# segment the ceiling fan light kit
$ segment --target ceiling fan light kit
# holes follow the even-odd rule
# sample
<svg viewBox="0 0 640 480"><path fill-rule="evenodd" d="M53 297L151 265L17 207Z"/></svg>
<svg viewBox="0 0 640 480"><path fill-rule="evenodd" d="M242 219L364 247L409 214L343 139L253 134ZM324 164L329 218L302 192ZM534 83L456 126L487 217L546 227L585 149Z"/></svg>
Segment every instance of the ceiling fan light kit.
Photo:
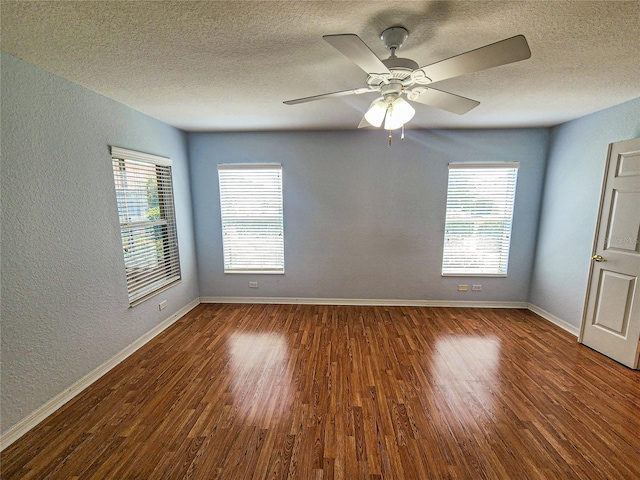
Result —
<svg viewBox="0 0 640 480"><path fill-rule="evenodd" d="M384 128L387 130L394 130L402 127L406 123L414 117L415 110L409 103L402 98L399 97L390 104L387 111Z"/></svg>
<svg viewBox="0 0 640 480"><path fill-rule="evenodd" d="M369 126L380 127L382 124L387 113L388 105L382 97L378 99L374 100L367 111L364 115L364 119L369 124L364 126Z"/></svg>
<svg viewBox="0 0 640 480"><path fill-rule="evenodd" d="M404 94L408 100L462 115L477 107L480 102L427 86L432 83L498 66L516 62L530 58L531 54L528 44L524 36L519 35L421 67L413 60L396 56L396 52L407 40L409 33L403 26L396 26L385 29L380 36L384 45L391 53L389 58L382 60L355 34L326 35L322 38L352 61L368 74L365 87L285 101L284 103L290 105L334 97L370 93L382 95L371 103L358 127L380 127L384 124L384 129L389 130L389 144L391 144L391 131L400 128L404 129L404 125L414 117L415 109L403 98Z"/></svg>

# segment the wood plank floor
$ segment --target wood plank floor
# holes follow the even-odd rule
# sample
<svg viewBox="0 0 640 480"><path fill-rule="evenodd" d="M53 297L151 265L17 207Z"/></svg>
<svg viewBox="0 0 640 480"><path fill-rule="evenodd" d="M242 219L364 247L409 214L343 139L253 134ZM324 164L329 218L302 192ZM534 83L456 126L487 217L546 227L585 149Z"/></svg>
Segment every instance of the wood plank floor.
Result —
<svg viewBox="0 0 640 480"><path fill-rule="evenodd" d="M579 344L575 338L526 310L514 310L288 305L201 305L4 451L1 456L2 479L351 479L640 479L640 375Z"/></svg>

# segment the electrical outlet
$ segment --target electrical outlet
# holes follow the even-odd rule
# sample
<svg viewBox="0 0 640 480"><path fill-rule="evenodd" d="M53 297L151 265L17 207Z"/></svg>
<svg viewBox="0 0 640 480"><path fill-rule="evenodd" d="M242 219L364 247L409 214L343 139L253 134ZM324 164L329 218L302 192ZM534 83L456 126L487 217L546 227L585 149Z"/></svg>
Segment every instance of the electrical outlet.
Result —
<svg viewBox="0 0 640 480"><path fill-rule="evenodd" d="M482 289L482 285L472 285L472 291L481 291Z"/></svg>
<svg viewBox="0 0 640 480"><path fill-rule="evenodd" d="M468 285L458 285L458 291L464 292L468 291Z"/></svg>
<svg viewBox="0 0 640 480"><path fill-rule="evenodd" d="M249 284L249 288L258 288L258 282L256 281L250 281Z"/></svg>
<svg viewBox="0 0 640 480"><path fill-rule="evenodd" d="M159 309L160 311L166 308L167 306L167 302L168 301L164 300L163 301L159 303Z"/></svg>

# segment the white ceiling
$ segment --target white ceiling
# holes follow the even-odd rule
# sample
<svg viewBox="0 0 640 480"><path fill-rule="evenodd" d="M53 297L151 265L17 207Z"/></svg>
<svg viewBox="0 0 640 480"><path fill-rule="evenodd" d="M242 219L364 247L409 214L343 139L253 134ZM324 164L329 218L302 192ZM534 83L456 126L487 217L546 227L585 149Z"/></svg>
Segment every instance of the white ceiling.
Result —
<svg viewBox="0 0 640 480"><path fill-rule="evenodd" d="M389 26L404 25L411 34L398 55L414 59L421 66L519 34L526 35L533 55L529 60L443 81L436 85L441 89L480 101L481 105L463 117L419 104L410 128L475 128L551 126L640 96L640 1L620 1L390 1L222 1L1 1L1 50L186 131L355 129L375 94L343 97L296 105L283 105L284 100L365 86L366 74L321 38L323 34L356 33L381 59L389 56L378 35Z"/></svg>

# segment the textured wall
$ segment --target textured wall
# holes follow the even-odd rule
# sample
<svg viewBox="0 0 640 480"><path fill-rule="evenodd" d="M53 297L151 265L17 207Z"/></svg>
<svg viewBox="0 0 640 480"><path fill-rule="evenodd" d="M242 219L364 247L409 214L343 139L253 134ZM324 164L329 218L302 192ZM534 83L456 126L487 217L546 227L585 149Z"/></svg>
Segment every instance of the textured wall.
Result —
<svg viewBox="0 0 640 480"><path fill-rule="evenodd" d="M545 129L523 130L467 131L408 131L404 142L397 139L389 149L384 131L256 133L190 133L189 142L200 288L201 296L265 296L288 297L494 301L527 301L549 131ZM460 161L520 161L521 165L518 180L509 278L480 278L440 277L448 163ZM285 275L244 275L223 273L217 170L217 162L281 162L283 166L285 252ZM455 291L459 283L482 283L483 291L462 293ZM259 289L248 289L248 280L258 280Z"/></svg>
<svg viewBox="0 0 640 480"><path fill-rule="evenodd" d="M640 133L640 98L555 127L552 132L535 260L531 285L530 302L575 326L580 326L599 205L602 182L609 143L638 137Z"/></svg>
<svg viewBox="0 0 640 480"><path fill-rule="evenodd" d="M197 297L198 293L187 155L185 134L124 106L8 55L2 54L1 82L2 94L1 142L2 146L1 319L2 350L1 395L2 432L25 417ZM183 279L181 284L132 309L128 307L109 145L115 145L170 157L174 160L175 201ZM168 300L168 308L159 313L157 304L162 299Z"/></svg>

